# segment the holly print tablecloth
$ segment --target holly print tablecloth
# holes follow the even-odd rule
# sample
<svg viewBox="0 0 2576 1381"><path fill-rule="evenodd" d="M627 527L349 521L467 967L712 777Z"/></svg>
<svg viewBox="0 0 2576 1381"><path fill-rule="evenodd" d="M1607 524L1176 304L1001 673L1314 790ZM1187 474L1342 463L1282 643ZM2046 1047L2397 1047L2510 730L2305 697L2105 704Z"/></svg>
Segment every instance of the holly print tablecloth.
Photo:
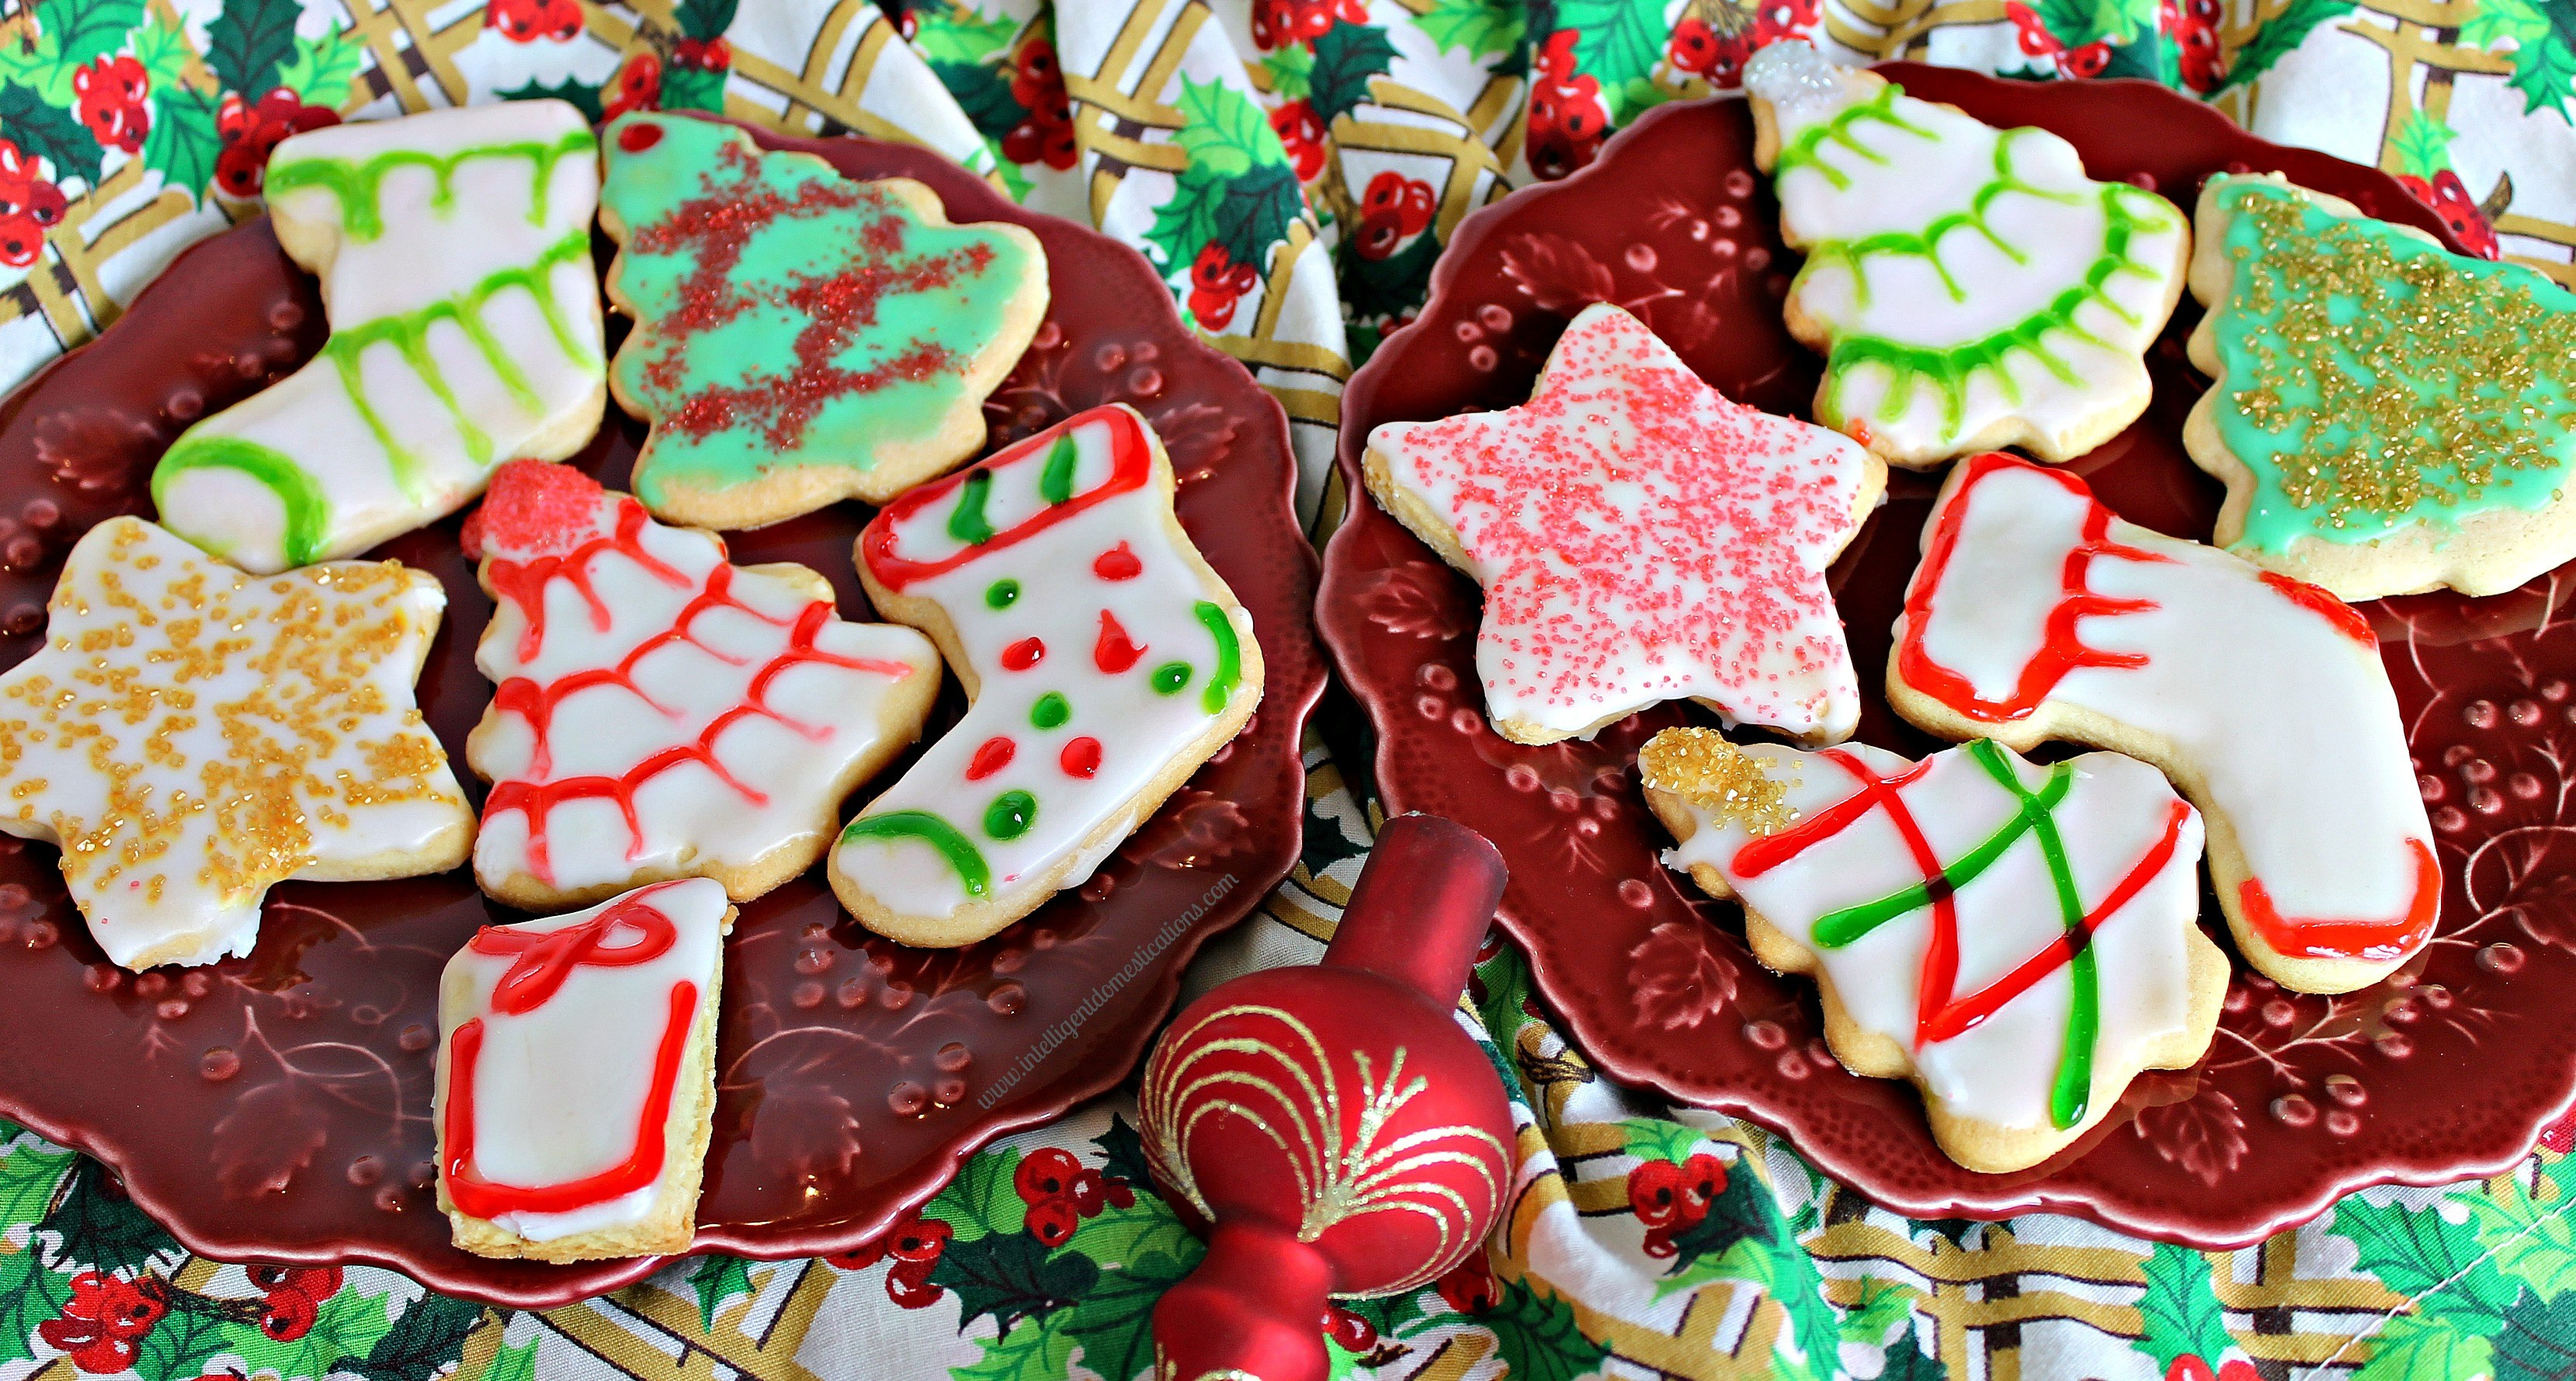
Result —
<svg viewBox="0 0 2576 1381"><path fill-rule="evenodd" d="M2474 246L2576 281L2576 0L1057 0L487 0L34 0L0 14L0 384L93 336L183 246L255 211L266 151L294 129L472 100L556 94L600 114L641 107L714 109L802 133L851 131L935 147L1029 204L1095 224L1154 260L1191 321L1274 390L1294 420L1306 517L1323 531L1346 500L1327 483L1342 381L1421 301L1433 262L1463 216L1517 187L1574 170L1645 107L1732 88L1753 48L1795 34L1851 62L1903 55L2037 80L2140 76L2200 95L2261 134L2396 172ZM1517 1082L1517 1187L1487 1257L1413 1296L1356 1307L1335 1322L1343 1374L1450 1381L1733 1376L2226 1378L2525 1378L2576 1374L2576 1127L2559 1126L2515 1173L2440 1190L2373 1190L2257 1248L2197 1254L2049 1216L1989 1225L1897 1219L1822 1178L1760 1129L1615 1089L1559 1036L1510 950L1480 964L1471 1005ZM247 1269L191 1257L134 1208L96 1165L10 1128L0 1142L0 1377L701 1377L1132 1381L1150 1368L1149 1310L1201 1251L1146 1184L1125 1095L983 1153L921 1216L872 1249L815 1262L686 1261L617 1296L537 1315L438 1299L388 1271ZM1190 985L1317 955L1368 847L1367 783L1313 745L1303 862L1251 923L1209 947Z"/></svg>

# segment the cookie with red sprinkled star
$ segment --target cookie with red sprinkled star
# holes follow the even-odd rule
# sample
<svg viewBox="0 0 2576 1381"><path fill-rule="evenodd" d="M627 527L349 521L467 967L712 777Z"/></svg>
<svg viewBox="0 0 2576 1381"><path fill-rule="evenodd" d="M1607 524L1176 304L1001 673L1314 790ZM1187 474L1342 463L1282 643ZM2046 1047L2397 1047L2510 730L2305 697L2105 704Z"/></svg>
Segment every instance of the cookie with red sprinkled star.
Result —
<svg viewBox="0 0 2576 1381"><path fill-rule="evenodd" d="M811 866L830 839L841 800L917 738L941 680L938 654L927 638L905 626L843 622L825 577L800 565L731 566L720 537L653 521L638 501L568 467L515 460L500 467L464 538L496 607L477 648L477 665L498 689L467 744L467 762L491 783L473 858L486 893L526 911L582 905L648 882L691 875L718 879L736 902L752 900Z"/></svg>
<svg viewBox="0 0 2576 1381"><path fill-rule="evenodd" d="M1693 699L1737 723L1771 727L1808 744L1836 743L1851 735L1859 715L1858 682L1824 571L1883 497L1885 463L1839 433L1737 404L1703 382L1646 326L1618 306L1597 303L1578 314L1553 349L1529 403L1504 411L1376 427L1363 462L1369 493L1442 557L1485 587L1476 659L1494 729L1525 745L1586 737L1629 714L1669 700Z"/></svg>
<svg viewBox="0 0 2576 1381"><path fill-rule="evenodd" d="M2041 767L1984 738L1914 762L1874 746L1852 745L1811 753L1769 743L1737 748L1709 729L1681 728L1657 733L1638 758L1647 802L1678 842L1664 857L1713 896L1742 901L1751 948L1768 968L1817 980L1829 1048L1848 1069L1868 1077L1909 1079L1921 1092L1937 1145L1967 1169L2000 1174L2045 1162L2104 1120L2140 1071L2190 1067L2208 1050L2229 982L2227 957L2197 926L2202 820L2152 765L2104 751Z"/></svg>
<svg viewBox="0 0 2576 1381"><path fill-rule="evenodd" d="M1248 722L1262 695L1265 665L1247 613L1174 517L1174 478L1159 438L1135 410L1113 404L1080 414L885 508L860 535L856 556L864 588L884 616L925 629L952 664L972 703L968 714L850 823L831 852L829 879L844 905L873 931L912 946L956 946L982 939L1089 877L1105 857Z"/></svg>
<svg viewBox="0 0 2576 1381"><path fill-rule="evenodd" d="M637 322L610 366L610 386L621 406L653 425L634 467L633 489L656 516L716 530L764 526L852 496L878 505L970 458L985 442L981 404L1027 348L1048 305L1046 255L1031 231L1004 223L951 224L933 191L912 180L852 181L809 154L763 151L739 128L680 115L641 113L621 117L606 130L600 222L620 246L605 286L610 300Z"/></svg>

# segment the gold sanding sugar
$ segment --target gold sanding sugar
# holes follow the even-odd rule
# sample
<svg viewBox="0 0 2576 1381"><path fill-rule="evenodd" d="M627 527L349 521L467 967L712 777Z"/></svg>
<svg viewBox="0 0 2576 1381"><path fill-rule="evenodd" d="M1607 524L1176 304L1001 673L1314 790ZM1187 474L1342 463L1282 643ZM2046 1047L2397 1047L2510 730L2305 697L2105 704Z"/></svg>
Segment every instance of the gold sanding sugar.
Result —
<svg viewBox="0 0 2576 1381"><path fill-rule="evenodd" d="M1775 834L1796 822L1797 812L1786 804L1784 784L1767 775L1764 763L1730 744L1719 733L1703 728L1678 728L1659 733L1643 747L1638 760L1646 786L1680 795L1695 806L1758 837Z"/></svg>

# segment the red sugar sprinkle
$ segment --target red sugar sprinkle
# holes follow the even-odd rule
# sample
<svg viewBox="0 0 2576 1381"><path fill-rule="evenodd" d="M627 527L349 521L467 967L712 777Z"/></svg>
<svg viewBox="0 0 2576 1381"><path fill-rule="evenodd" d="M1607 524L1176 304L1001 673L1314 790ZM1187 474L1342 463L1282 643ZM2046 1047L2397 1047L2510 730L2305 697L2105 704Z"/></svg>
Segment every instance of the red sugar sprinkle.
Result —
<svg viewBox="0 0 2576 1381"><path fill-rule="evenodd" d="M468 559L481 560L489 543L524 557L567 551L593 535L602 488L591 476L564 464L513 458L495 469L481 506L466 520L459 541Z"/></svg>

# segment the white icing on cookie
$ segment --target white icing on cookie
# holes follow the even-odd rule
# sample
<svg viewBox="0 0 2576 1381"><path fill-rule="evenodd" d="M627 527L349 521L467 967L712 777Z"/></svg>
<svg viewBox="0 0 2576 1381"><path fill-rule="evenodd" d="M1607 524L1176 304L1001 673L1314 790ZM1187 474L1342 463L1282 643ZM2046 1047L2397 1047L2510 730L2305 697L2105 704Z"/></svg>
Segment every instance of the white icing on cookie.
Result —
<svg viewBox="0 0 2576 1381"><path fill-rule="evenodd" d="M493 783L474 853L478 879L497 895L530 887L574 897L657 877L744 873L800 841L818 852L853 781L917 737L939 677L936 649L911 628L841 621L831 600L782 576L728 565L720 538L651 521L640 503L565 467L521 460L504 466L470 525L496 605L477 650L477 665L499 689L467 748L470 764Z"/></svg>
<svg viewBox="0 0 2576 1381"><path fill-rule="evenodd" d="M702 1116L712 1100L681 1086L686 1050L704 1005L714 1002L730 905L721 884L689 878L637 889L578 913L483 929L449 961L444 978L439 1167L443 1187L456 1210L536 1242L635 1225L676 1177L695 1184L701 1168L669 1154L694 1144L694 1134L673 1117Z"/></svg>
<svg viewBox="0 0 2576 1381"><path fill-rule="evenodd" d="M1860 446L1828 430L1735 404L1704 383L1634 316L1600 303L1581 312L1555 346L1530 403L1506 411L1376 427L1369 439L1371 492L1486 588L1476 656L1490 720L1508 737L1534 744L1584 736L1635 711L1672 699L1695 698L1736 722L1772 726L1812 743L1850 736L1860 709L1856 677L1824 572L1875 502L1884 468Z"/></svg>
<svg viewBox="0 0 2576 1381"><path fill-rule="evenodd" d="M1993 453L1964 462L1934 513L1898 632L1891 679L1901 682L1900 713L1944 734L1990 733L2023 746L2042 737L2139 743L2211 817L2213 884L2242 945L2250 934L2287 959L2341 961L2385 974L2423 943L2439 910L2440 873L2396 701L2368 623L2329 594L2202 544L2170 538L2115 518L2075 478ZM2260 947L2248 956L2271 973Z"/></svg>
<svg viewBox="0 0 2576 1381"><path fill-rule="evenodd" d="M107 958L126 967L203 963L251 951L268 887L287 878L341 880L437 873L462 861L472 818L439 744L415 709L413 685L446 603L437 580L394 563L339 562L266 578L245 576L148 522L116 517L91 530L72 551L51 603L46 646L0 678L0 782L13 809L0 813L0 831L62 845L65 882Z"/></svg>
<svg viewBox="0 0 2576 1381"><path fill-rule="evenodd" d="M493 465L515 456L561 459L588 442L603 408L605 371L600 296L589 244L600 184L595 140L578 111L559 101L500 103L328 127L281 142L266 171L268 202L282 244L317 274L333 330L320 355L288 378L189 429L158 464L154 500L170 529L249 570L266 573L357 552L456 510L481 490Z"/></svg>

